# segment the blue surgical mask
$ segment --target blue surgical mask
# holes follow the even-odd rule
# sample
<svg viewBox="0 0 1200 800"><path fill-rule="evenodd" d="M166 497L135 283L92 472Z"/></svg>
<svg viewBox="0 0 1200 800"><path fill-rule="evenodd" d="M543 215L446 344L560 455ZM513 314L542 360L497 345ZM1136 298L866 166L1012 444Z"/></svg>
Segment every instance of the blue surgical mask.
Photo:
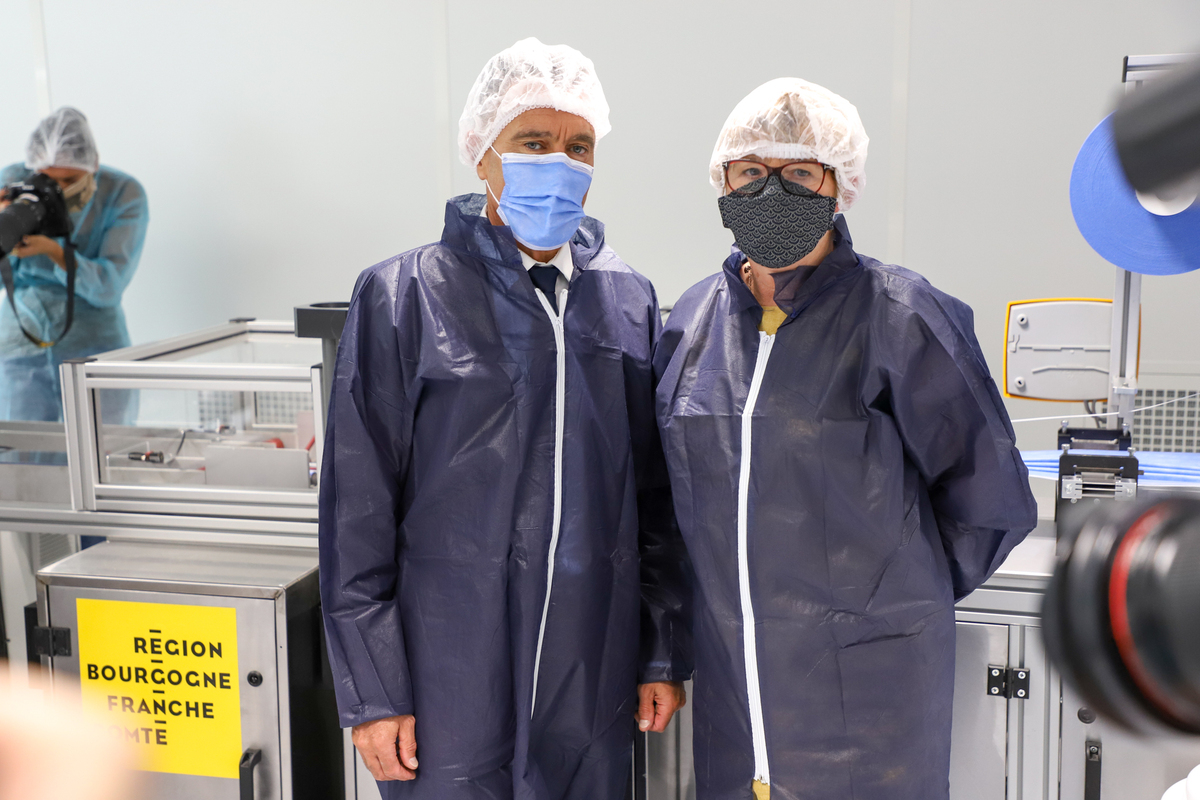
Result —
<svg viewBox="0 0 1200 800"><path fill-rule="evenodd" d="M569 242L585 216L582 202L591 185L593 168L562 153L526 154L496 152L501 159L505 186L498 200L498 213L502 221L511 228L516 241L534 250L553 250Z"/></svg>

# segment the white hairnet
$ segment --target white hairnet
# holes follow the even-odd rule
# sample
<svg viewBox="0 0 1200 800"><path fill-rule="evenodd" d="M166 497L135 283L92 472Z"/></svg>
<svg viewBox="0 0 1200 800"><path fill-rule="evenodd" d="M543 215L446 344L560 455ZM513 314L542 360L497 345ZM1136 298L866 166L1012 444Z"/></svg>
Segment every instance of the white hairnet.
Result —
<svg viewBox="0 0 1200 800"><path fill-rule="evenodd" d="M503 129L524 111L536 108L550 108L580 116L592 125L597 141L610 131L609 108L591 60L567 45L545 45L533 37L519 41L492 57L483 68L470 91L459 124L459 144L461 161L469 166L475 166Z"/></svg>
<svg viewBox="0 0 1200 800"><path fill-rule="evenodd" d="M98 152L85 115L76 109L63 106L41 121L30 137L26 153L26 168L36 171L51 167L80 169L95 173L99 165Z"/></svg>
<svg viewBox="0 0 1200 800"><path fill-rule="evenodd" d="M856 108L845 99L820 86L798 78L778 78L759 86L738 103L724 124L713 151L710 164L710 183L719 190L724 188L723 164L754 153L763 158L814 159L834 169L838 186L838 199L842 212L854 204L865 186L865 163L869 141Z"/></svg>

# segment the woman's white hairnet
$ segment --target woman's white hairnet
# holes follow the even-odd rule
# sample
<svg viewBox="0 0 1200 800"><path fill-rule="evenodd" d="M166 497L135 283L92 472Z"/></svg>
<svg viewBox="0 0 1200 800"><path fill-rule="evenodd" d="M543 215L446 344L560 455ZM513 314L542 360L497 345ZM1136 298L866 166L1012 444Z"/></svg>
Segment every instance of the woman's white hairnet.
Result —
<svg viewBox="0 0 1200 800"><path fill-rule="evenodd" d="M844 212L857 200L865 186L865 164L869 140L855 106L842 97L820 86L798 78L778 78L759 86L738 103L724 124L714 148L710 163L710 183L719 190L724 188L724 163L753 154L763 158L814 159L834 169L837 180L840 209Z"/></svg>
<svg viewBox="0 0 1200 800"><path fill-rule="evenodd" d="M76 109L63 106L41 121L30 137L27 147L25 164L28 169L36 171L51 167L80 169L95 173L99 165L99 155L86 116Z"/></svg>
<svg viewBox="0 0 1200 800"><path fill-rule="evenodd" d="M580 116L592 125L597 141L610 131L609 108L592 62L577 50L565 45L545 45L533 37L519 41L492 57L483 68L469 92L465 108L459 122L459 144L461 161L469 166L475 166L503 129L524 111L536 108L551 108Z"/></svg>

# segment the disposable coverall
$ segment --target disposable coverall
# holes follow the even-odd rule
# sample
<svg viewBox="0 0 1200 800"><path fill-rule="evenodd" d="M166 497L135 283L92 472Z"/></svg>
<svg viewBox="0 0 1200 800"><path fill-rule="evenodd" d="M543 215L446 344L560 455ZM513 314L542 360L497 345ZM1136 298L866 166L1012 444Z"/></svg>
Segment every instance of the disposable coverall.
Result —
<svg viewBox="0 0 1200 800"><path fill-rule="evenodd" d="M559 322L524 270L511 231L480 216L483 195L464 195L448 203L442 241L394 257L363 272L355 289L339 350L331 402L320 499L320 583L341 721L344 727L395 715L415 714L418 767L415 781L380 783L385 798L621 798L629 785L636 682L685 679L690 676L689 595L684 549L672 516L668 483L654 418L651 357L660 326L654 289L605 245L601 223L587 217L570 243L575 268Z"/></svg>
<svg viewBox="0 0 1200 800"><path fill-rule="evenodd" d="M769 783L771 800L935 800L947 798L955 653L954 602L980 585L1036 523L1036 511L1009 421L976 340L970 307L935 289L916 273L855 254L845 221L837 218L834 251L817 267L776 276L775 302L789 315L773 337L758 330L762 309L738 274L745 257L735 248L721 272L690 288L674 307L656 354L657 407L677 515L695 570L695 758L699 799L751 797L752 778Z"/></svg>
<svg viewBox="0 0 1200 800"><path fill-rule="evenodd" d="M96 192L86 205L71 216L77 265L74 323L64 339L44 350L28 340L22 333L6 297L0 295L0 419L56 421L63 419L58 368L64 359L88 356L130 345L120 298L137 268L148 225L148 207L144 190L134 178L102 164L96 173ZM66 273L44 254L22 259L9 256L14 270L15 300L21 323L35 336L50 342L61 333L67 306ZM104 408L105 421L116 421L128 415L137 395L127 392L110 392L110 403ZM21 164L13 164L0 172L0 185L6 185L32 174ZM113 397L122 407L113 406Z"/></svg>

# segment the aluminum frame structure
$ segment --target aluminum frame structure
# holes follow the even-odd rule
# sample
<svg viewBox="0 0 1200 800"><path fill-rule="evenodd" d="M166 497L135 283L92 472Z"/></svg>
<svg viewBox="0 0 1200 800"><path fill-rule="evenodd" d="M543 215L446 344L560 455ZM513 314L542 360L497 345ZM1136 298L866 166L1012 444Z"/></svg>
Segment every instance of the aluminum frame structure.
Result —
<svg viewBox="0 0 1200 800"><path fill-rule="evenodd" d="M93 358L64 363L61 368L71 504L16 501L0 503L0 529L34 533L60 533L137 540L316 548L318 486L305 490L174 485L125 484L102 481L100 429L95 392L105 389L152 389L249 392L269 391L304 394L312 399L314 432L313 459L320 465L324 428L321 394L321 365L254 363L195 363L182 360L250 339L295 342L291 323L242 319L185 335L103 354Z"/></svg>

